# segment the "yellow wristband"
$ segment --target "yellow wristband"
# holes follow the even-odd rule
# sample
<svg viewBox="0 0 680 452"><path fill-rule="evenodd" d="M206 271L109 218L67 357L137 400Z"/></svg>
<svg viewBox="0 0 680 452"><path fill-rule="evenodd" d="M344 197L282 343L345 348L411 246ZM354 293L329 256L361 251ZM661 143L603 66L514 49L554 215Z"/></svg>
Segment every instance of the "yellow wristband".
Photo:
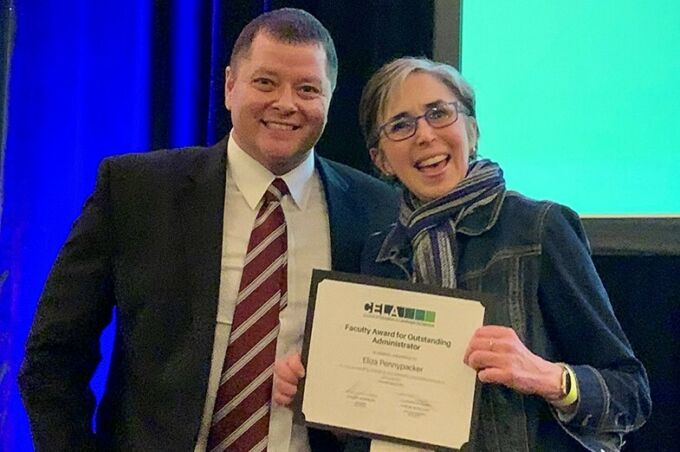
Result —
<svg viewBox="0 0 680 452"><path fill-rule="evenodd" d="M566 407L571 405L578 400L578 385L574 371L571 367L565 364L559 363L559 364L564 370L562 377L561 388L564 395L562 398L551 402L555 407Z"/></svg>

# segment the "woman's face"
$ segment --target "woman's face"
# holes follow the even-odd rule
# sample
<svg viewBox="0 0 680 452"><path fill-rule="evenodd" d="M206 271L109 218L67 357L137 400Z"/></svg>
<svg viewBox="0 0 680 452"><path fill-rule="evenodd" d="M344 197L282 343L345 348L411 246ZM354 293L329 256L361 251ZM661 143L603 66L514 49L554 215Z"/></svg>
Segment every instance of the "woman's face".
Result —
<svg viewBox="0 0 680 452"><path fill-rule="evenodd" d="M469 157L477 141L473 119L460 112L456 122L442 128L432 128L423 117L417 121L417 128L413 136L402 141L392 141L382 132L377 147L370 150L371 156L375 164L384 174L396 176L415 196L424 201L435 199L449 193L466 176ZM409 75L401 86L394 90L387 102L385 116L379 120L379 124L383 124L395 118L405 116L416 117L422 115L433 106L458 101L454 93L442 82L434 76L424 72L417 72Z"/></svg>

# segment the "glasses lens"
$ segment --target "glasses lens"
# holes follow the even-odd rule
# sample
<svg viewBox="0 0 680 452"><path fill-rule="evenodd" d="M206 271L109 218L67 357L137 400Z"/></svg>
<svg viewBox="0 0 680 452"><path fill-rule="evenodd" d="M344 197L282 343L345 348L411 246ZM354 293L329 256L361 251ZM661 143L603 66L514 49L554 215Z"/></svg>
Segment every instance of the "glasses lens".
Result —
<svg viewBox="0 0 680 452"><path fill-rule="evenodd" d="M441 104L431 108L425 113L425 117L428 123L433 127L444 127L451 124L457 120L457 112L455 104Z"/></svg>
<svg viewBox="0 0 680 452"><path fill-rule="evenodd" d="M413 118L399 118L385 125L385 131L389 139L400 140L405 139L409 137L413 134L415 126L415 122Z"/></svg>

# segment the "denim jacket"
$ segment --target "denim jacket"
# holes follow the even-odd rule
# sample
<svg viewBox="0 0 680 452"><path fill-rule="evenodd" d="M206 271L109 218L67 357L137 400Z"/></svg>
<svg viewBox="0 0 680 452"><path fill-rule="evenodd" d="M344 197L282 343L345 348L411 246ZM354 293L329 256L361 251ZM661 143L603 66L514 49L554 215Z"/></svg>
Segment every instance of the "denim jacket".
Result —
<svg viewBox="0 0 680 452"><path fill-rule="evenodd" d="M486 304L485 323L512 327L525 345L534 353L549 361L568 363L573 369L578 381L579 399L575 412L565 417L540 397L521 394L502 385L478 383L469 449L476 451L560 451L564 450L617 451L622 447L624 434L642 426L650 414L651 403L646 372L634 354L614 314L607 295L594 267L586 237L578 216L572 210L555 203L534 201L509 190L490 204L482 207L458 223L456 239L458 254L456 273L459 288L495 294L497 299ZM390 278L409 279L411 265L410 248L381 250L388 230L370 237L362 257L362 272Z"/></svg>

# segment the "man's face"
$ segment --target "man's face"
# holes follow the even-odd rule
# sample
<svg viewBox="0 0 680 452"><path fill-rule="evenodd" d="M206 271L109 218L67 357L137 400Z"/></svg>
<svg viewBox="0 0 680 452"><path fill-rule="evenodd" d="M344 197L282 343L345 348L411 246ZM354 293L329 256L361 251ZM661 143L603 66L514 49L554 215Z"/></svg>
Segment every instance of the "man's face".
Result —
<svg viewBox="0 0 680 452"><path fill-rule="evenodd" d="M249 54L239 58L235 68L228 67L226 71L225 104L230 111L233 126L232 135L237 144L247 153L276 175L281 175L293 169L303 161L320 137L325 127L331 95L331 85L326 70L326 55L321 44L306 44L294 45L280 42L263 33L259 33L253 41Z"/></svg>

